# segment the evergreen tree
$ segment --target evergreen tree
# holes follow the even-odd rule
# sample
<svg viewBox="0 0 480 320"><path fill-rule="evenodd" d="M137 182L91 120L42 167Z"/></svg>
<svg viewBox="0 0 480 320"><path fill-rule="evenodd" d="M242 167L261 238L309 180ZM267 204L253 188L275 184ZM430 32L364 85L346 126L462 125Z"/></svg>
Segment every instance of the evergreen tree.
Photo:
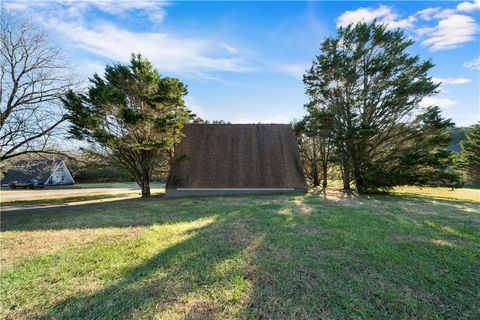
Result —
<svg viewBox="0 0 480 320"><path fill-rule="evenodd" d="M429 107L407 126L403 124L391 129L400 137L391 150L387 150L373 162L367 173L367 180L371 182L368 187L373 190L392 187L396 185L428 185L432 184L439 185L455 186L459 184L460 174L453 168L454 152L446 150L451 140L448 132L454 125L450 119L443 119L439 107Z"/></svg>
<svg viewBox="0 0 480 320"><path fill-rule="evenodd" d="M461 142L462 151L461 152L461 161L462 165L465 170L467 175L467 179L471 181L476 183L480 183L480 123L478 123L469 128L467 132L467 139Z"/></svg>
<svg viewBox="0 0 480 320"><path fill-rule="evenodd" d="M307 178L311 184L315 187L319 186L322 179L322 187L326 189L328 182L328 177L327 177L330 158L332 151L332 146L330 134L331 130L332 116L328 111L322 110L316 110L303 118L301 121L294 123L294 131L296 135L302 160Z"/></svg>
<svg viewBox="0 0 480 320"><path fill-rule="evenodd" d="M421 61L420 57L407 52L413 42L400 30L389 30L384 26L374 22L370 24L362 23L338 29L338 36L328 38L321 43L321 51L304 77L306 92L310 99L306 107L309 113L313 114L319 110L326 110L333 115L332 120L331 137L337 157L341 163L343 172L344 188L349 189L352 176L359 191L365 192L402 183L405 179L401 175L396 177L392 175L392 159L398 159L402 152L413 152L415 137L422 132L418 129L420 119L414 115L421 112L419 104L424 98L435 93L439 84L434 83L427 73L434 65L429 61ZM430 139L433 149L435 149L437 141ZM388 183L379 177L389 177ZM421 174L414 176L420 179ZM408 181L414 181L413 176Z"/></svg>
<svg viewBox="0 0 480 320"><path fill-rule="evenodd" d="M112 66L107 66L103 78L96 74L90 79L91 85L86 94L69 92L64 99L64 104L69 112L69 119L71 123L70 132L72 137L90 142L94 150L97 154L109 159L126 170L142 189L142 197L150 197L150 182L154 169L158 166L163 166L172 159L174 145L181 139L181 130L184 124L194 117L186 108L183 98L187 93L187 87L177 79L160 76L149 61L138 54L132 57L129 65L116 64Z"/></svg>

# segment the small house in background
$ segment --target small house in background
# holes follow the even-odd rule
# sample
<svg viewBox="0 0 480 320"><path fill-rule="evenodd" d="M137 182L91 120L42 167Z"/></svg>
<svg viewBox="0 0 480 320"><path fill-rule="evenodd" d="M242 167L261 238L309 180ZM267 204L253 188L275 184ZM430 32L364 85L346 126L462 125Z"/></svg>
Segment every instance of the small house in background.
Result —
<svg viewBox="0 0 480 320"><path fill-rule="evenodd" d="M65 160L33 160L29 161L25 160L21 160L16 163L6 174L1 183L6 185L12 181L19 181L23 180L34 179L38 181L39 185L70 185L75 184L74 180L64 161Z"/></svg>
<svg viewBox="0 0 480 320"><path fill-rule="evenodd" d="M211 195L280 193L298 191L305 192L307 188L294 134L291 126L287 124L188 124L183 129L184 137L175 150L175 159L171 167L166 190L166 196Z"/></svg>

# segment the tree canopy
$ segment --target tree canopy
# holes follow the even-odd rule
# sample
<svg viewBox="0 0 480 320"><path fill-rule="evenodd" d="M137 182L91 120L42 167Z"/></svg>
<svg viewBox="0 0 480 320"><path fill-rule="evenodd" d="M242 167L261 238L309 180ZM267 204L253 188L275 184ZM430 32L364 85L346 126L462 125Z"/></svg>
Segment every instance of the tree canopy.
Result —
<svg viewBox="0 0 480 320"><path fill-rule="evenodd" d="M309 101L306 108L312 118L322 110L331 113L330 138L336 159L342 168L344 188L349 190L352 179L359 191L370 191L405 183L416 183L425 180L424 172L434 172L425 168L439 166L440 149L446 147L444 138L449 139L445 131L454 124L442 119L439 109L434 107L422 109L419 104L424 98L436 93L439 84L434 82L427 72L434 66L430 60L422 61L419 56L410 54L407 49L414 43L401 30L389 30L383 25L372 23L362 23L339 28L337 35L326 39L322 42L319 55L315 57L311 67L303 77ZM442 139L435 139L429 134L433 131L441 135ZM419 148L420 144L430 152L429 158ZM413 167L417 169L407 175L405 170ZM447 154L441 155L448 158Z"/></svg>
<svg viewBox="0 0 480 320"><path fill-rule="evenodd" d="M129 65L117 64L107 66L103 78L96 74L90 79L91 84L86 94L71 91L64 97L64 104L69 113L69 118L71 125L69 131L72 137L90 142L97 155L108 158L128 171L132 177L142 189L142 197L150 196L150 182L153 171L158 167L165 167L173 158L173 146L181 139L181 129L193 116L186 107L183 99L187 92L187 86L176 78L162 77L147 59L138 54L132 56Z"/></svg>
<svg viewBox="0 0 480 320"><path fill-rule="evenodd" d="M54 44L47 36L27 21L20 21L13 18L2 8L0 12L0 144L0 161L4 164L5 160L17 160L20 156L39 154L59 154L58 150L53 147L53 139L63 134L61 126L66 120L60 99L74 83L69 75L71 71L59 47Z"/></svg>
<svg viewBox="0 0 480 320"><path fill-rule="evenodd" d="M299 151L303 161L304 171L307 178L311 183L315 187L319 186L322 179L322 187L326 188L328 183L327 180L328 166L331 159L332 149L331 131L332 121L332 114L328 111L324 109L314 109L300 121L294 122L293 127L299 146Z"/></svg>
<svg viewBox="0 0 480 320"><path fill-rule="evenodd" d="M461 142L462 151L460 156L462 165L465 168L468 180L478 183L480 182L480 122L468 128L467 133L466 140Z"/></svg>

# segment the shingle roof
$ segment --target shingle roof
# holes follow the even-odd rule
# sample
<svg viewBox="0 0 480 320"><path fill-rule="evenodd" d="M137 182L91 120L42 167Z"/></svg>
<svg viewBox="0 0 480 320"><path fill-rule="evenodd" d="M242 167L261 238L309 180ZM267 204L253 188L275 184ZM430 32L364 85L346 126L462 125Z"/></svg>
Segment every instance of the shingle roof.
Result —
<svg viewBox="0 0 480 320"><path fill-rule="evenodd" d="M35 179L39 181L39 183L45 183L52 173L54 169L59 163L62 160L31 160L33 161L20 160L9 170L1 182L2 184L6 184L11 181L20 180L31 179Z"/></svg>
<svg viewBox="0 0 480 320"><path fill-rule="evenodd" d="M186 155L186 159L172 165L170 176L168 183L168 188L283 188L306 189L306 184L298 152L295 138L291 126L286 124L189 124L184 127L183 132L185 136L176 149L176 157Z"/></svg>

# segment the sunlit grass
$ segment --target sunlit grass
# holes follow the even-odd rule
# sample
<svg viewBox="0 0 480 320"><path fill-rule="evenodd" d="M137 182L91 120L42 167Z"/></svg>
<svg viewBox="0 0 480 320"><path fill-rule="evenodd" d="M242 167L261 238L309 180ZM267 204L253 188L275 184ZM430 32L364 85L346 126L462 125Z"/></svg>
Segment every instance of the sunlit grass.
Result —
<svg viewBox="0 0 480 320"><path fill-rule="evenodd" d="M463 200L467 200L476 201L480 202L480 189L476 188L471 188L467 187L463 188L455 188L455 189L444 187L427 187L407 186L402 187L394 188L393 193L398 194L409 194L426 196L447 198Z"/></svg>
<svg viewBox="0 0 480 320"><path fill-rule="evenodd" d="M270 319L356 318L371 319L403 318L442 319L479 319L480 269L480 205L474 202L425 197L382 195L339 198L335 195L310 194L305 195L218 197L178 199L129 200L114 202L108 208L9 215L2 219L0 291L2 317L14 319L33 318L78 319L211 319L215 318Z"/></svg>

